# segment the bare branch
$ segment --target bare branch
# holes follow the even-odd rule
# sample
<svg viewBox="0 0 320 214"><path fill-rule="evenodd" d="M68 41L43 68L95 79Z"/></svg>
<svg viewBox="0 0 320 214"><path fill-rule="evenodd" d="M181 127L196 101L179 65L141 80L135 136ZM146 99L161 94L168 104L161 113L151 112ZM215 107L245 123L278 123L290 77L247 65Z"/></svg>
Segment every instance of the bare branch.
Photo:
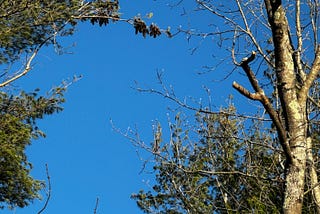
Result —
<svg viewBox="0 0 320 214"><path fill-rule="evenodd" d="M55 32L42 41L34 50L32 54L27 61L25 66L24 67L23 71L19 73L19 71L15 73L17 73L17 74L5 81L1 83L0 84L0 88L1 88L22 77L28 73L32 70L31 64L37 54L44 45L50 40L55 37L58 32L59 32L67 25L68 21L66 23L58 29L55 29Z"/></svg>
<svg viewBox="0 0 320 214"><path fill-rule="evenodd" d="M245 88L236 82L234 81L232 85L239 93L252 100L257 100L261 101L261 94L257 93L252 93L250 92Z"/></svg>
<svg viewBox="0 0 320 214"><path fill-rule="evenodd" d="M35 50L28 60L27 60L24 70L18 74L7 80L1 83L0 84L0 88L1 88L20 78L25 75L32 69L31 64L32 60L34 59L37 54L39 50L42 45L39 46L39 47L35 49Z"/></svg>
<svg viewBox="0 0 320 214"><path fill-rule="evenodd" d="M241 68L242 67L246 74L249 80L251 85L254 89L256 93L252 93L250 92L242 86L235 82L233 83L233 87L246 97L253 100L257 100L261 102L267 112L275 125L277 129L280 141L287 159L291 164L293 159L291 152L290 146L287 137L286 132L284 126L279 118L277 113L272 105L270 100L265 94L263 90L259 85L257 80L249 65L248 64L254 60L256 55L254 51L252 53L248 58L244 58L240 64Z"/></svg>
<svg viewBox="0 0 320 214"><path fill-rule="evenodd" d="M252 41L254 45L257 49L258 51L270 66L274 67L274 65L273 63L264 52L261 47L257 41L255 37L252 33L248 24L246 16L243 11L241 4L239 0L237 0L237 5L241 15L243 21L246 28L245 33L249 36Z"/></svg>
<svg viewBox="0 0 320 214"><path fill-rule="evenodd" d="M171 165L185 173L189 174L193 174L195 175L197 174L205 176L218 175L236 175L253 178L265 180L267 181L282 182L282 181L277 178L278 179L273 179L266 177L251 174L246 172L238 171L225 171L203 170L192 170L185 168L186 167L179 162L176 162L168 157L168 156L158 152L154 152L151 146L147 146L140 138L139 134L135 131L130 129L126 132L124 132L117 128L116 129L112 123L113 129L113 130L114 130L119 133L126 138L136 146L137 146L149 153L154 155L155 157L160 158L162 163L164 164ZM249 140L248 141L253 144L257 144L256 143ZM266 147L268 146L266 145L260 145ZM133 133L133 136L129 135Z"/></svg>
<svg viewBox="0 0 320 214"><path fill-rule="evenodd" d="M305 100L307 97L308 92L311 86L317 77L320 71L320 45L318 45L317 48L316 55L315 53L315 58L310 71L306 78L306 79L300 90L299 95L300 99Z"/></svg>
<svg viewBox="0 0 320 214"><path fill-rule="evenodd" d="M271 121L270 119L262 117L253 116L240 114L227 112L223 111L212 111L204 108L200 108L189 105L185 102L183 102L176 97L174 96L172 96L168 93L153 89L149 89L137 88L135 89L139 92L148 93L157 94L174 102L181 107L189 110L198 112L202 113L211 114L223 114L231 116L233 116L241 118L251 119L265 121Z"/></svg>
<svg viewBox="0 0 320 214"><path fill-rule="evenodd" d="M317 47L318 43L318 26L319 8L319 1L314 1L308 0L307 2L309 6L310 10L310 18L312 26L314 40L313 45L315 47Z"/></svg>
<svg viewBox="0 0 320 214"><path fill-rule="evenodd" d="M210 175L230 175L230 174L243 176L245 177L249 177L259 179L270 181L270 180L279 182L279 180L277 179L272 179L260 176L250 175L252 174L242 172L240 171L215 171L197 170L187 170L183 168L180 167L181 170L187 173L194 174L199 174L207 176Z"/></svg>
<svg viewBox="0 0 320 214"><path fill-rule="evenodd" d="M297 50L296 48L298 60L296 61L300 62L301 57L300 57L302 49L302 35L301 28L300 11L300 0L296 0L296 28L297 44Z"/></svg>
<svg viewBox="0 0 320 214"><path fill-rule="evenodd" d="M92 213L96 214L97 213L97 209L99 204L99 196L98 198L97 196L96 201L94 209L94 212Z"/></svg>
<svg viewBox="0 0 320 214"><path fill-rule="evenodd" d="M48 164L44 165L46 166L46 172L48 185L48 189L46 194L47 196L47 198L43 207L38 213L39 214L40 214L47 208L49 201L51 197L51 193L52 189L51 185L51 181L49 173Z"/></svg>
<svg viewBox="0 0 320 214"><path fill-rule="evenodd" d="M202 6L207 10L217 16L227 21L233 25L234 27L238 27L241 31L245 32L246 30L243 28L231 18L224 15L215 10L208 5L203 1L199 0L196 0L197 3Z"/></svg>
<svg viewBox="0 0 320 214"><path fill-rule="evenodd" d="M248 64L254 60L256 55L256 54L253 50L252 53L249 58L245 58L241 61L240 66L242 67L246 74L249 80L251 85L256 92L263 95L264 93L260 86L259 85L254 73L252 71Z"/></svg>
<svg viewBox="0 0 320 214"><path fill-rule="evenodd" d="M296 29L297 43L297 47L294 53L294 59L295 65L297 68L297 74L300 79L301 77L302 82L304 82L306 77L306 75L304 71L303 71L301 59L302 47L302 32L301 27L300 12L301 7L300 6L300 0L297 0L295 5L296 11L295 15L296 17L295 21L296 23Z"/></svg>
<svg viewBox="0 0 320 214"><path fill-rule="evenodd" d="M320 188L317 175L315 162L314 161L312 150L312 141L311 137L308 137L307 140L307 152L306 150L307 156L307 163L309 167L310 179L311 184L312 188L311 188L304 193L305 194L311 190L313 195L314 201L315 203L317 208L317 212L320 213Z"/></svg>
<svg viewBox="0 0 320 214"><path fill-rule="evenodd" d="M109 19L115 21L119 21L126 22L130 24L133 24L133 19L125 19L117 17L104 15L80 15L76 16L70 16L74 19L80 20L84 19L99 18Z"/></svg>

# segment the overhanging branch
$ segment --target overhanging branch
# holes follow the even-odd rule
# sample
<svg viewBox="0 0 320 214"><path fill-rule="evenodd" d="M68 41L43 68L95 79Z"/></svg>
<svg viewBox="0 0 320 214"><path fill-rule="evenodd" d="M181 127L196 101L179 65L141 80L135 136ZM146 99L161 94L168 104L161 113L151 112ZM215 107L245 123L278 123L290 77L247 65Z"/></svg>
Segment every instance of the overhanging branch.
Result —
<svg viewBox="0 0 320 214"><path fill-rule="evenodd" d="M20 78L25 75L32 69L31 64L31 63L37 54L39 49L37 48L30 57L27 61L25 66L24 70L16 75L5 81L1 83L0 84L0 88L1 88Z"/></svg>

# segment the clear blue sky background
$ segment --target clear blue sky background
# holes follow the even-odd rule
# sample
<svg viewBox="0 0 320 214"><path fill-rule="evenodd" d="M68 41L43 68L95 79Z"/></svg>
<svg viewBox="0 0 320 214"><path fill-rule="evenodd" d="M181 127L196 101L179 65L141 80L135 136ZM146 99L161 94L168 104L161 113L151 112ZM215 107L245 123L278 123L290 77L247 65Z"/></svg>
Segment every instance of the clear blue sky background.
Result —
<svg viewBox="0 0 320 214"><path fill-rule="evenodd" d="M52 47L44 49L37 57L32 72L15 84L25 90L32 90L39 87L43 92L75 75L84 75L81 80L69 87L63 112L39 121L40 128L47 134L46 138L35 141L28 151L30 160L34 165L33 176L46 181L45 164L48 163L52 185L52 197L45 212L49 214L64 213L93 213L96 198L100 197L98 213L142 213L130 198L131 194L143 188L148 189L153 177L145 173L139 174L142 164L136 152L137 148L133 147L127 139L112 130L109 120L111 117L116 126L125 130L129 126L137 126L142 137L149 143L152 139L152 122L158 120L165 126L167 119L167 106L175 106L174 104L157 95L139 93L133 89L135 80L144 88L157 88L156 70L162 70L166 83L173 85L178 96L182 98L191 96L197 99L207 97L201 86L205 85L210 88L217 106L224 104L228 94L236 92L231 88L232 78L223 83L216 83L211 80L220 78L217 74L197 75L203 66L216 64L211 54L219 54L212 47L213 40L208 39L203 42L198 50L192 56L190 49L198 45L199 40L192 40L188 43L185 35L181 34L171 39L163 36L157 39L147 38L134 34L134 29L126 23L117 23L101 28L87 24L80 24L74 36L62 40L65 47L76 45L67 50L73 54L56 55ZM163 28L171 26L173 32L180 25L187 28L190 20L192 25L203 26L216 21L210 14L192 17L181 16L182 7L172 9L166 5L167 1L120 1L123 17L132 17L139 13L143 16L152 11L155 16L147 22L155 22ZM28 208L11 211L6 210L4 213L30 214L35 213L43 206L44 201L37 201ZM231 66L223 65L219 74L230 72ZM184 9L191 10L194 5L188 2Z"/></svg>

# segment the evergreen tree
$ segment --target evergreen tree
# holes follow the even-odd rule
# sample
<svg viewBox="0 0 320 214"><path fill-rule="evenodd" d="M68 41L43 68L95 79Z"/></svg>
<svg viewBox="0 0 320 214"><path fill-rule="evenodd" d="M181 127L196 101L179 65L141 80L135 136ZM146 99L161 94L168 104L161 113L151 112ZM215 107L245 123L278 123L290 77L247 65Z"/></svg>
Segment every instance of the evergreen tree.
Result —
<svg viewBox="0 0 320 214"><path fill-rule="evenodd" d="M32 168L32 164L28 160L26 153L26 147L31 144L31 140L39 137L43 137L44 133L37 127L36 122L38 119L42 119L45 115L49 115L62 110L61 105L64 101L63 94L64 88L58 87L53 90L47 97L39 96L37 91L30 93L21 92L18 96L11 95L1 92L0 95L0 203L2 209L6 205L10 207L14 207L16 206L23 207L29 204L29 202L36 198L40 198L39 191L45 186L42 182L30 176L30 172Z"/></svg>
<svg viewBox="0 0 320 214"><path fill-rule="evenodd" d="M87 22L101 27L107 25L111 22L123 21L132 25L136 33L145 36L149 35L155 38L161 34L160 28L153 24L149 26L139 17L124 19L120 17L118 0L96 0L92 1L72 0L7 0L0 2L0 62L1 68L7 68L0 72L0 94L0 200L1 208L18 206L23 208L39 196L39 190L45 186L29 174L33 166L28 160L25 151L27 147L33 140L46 135L37 127L37 120L62 110L61 104L64 102L63 93L66 87L56 87L46 96L39 95L37 90L31 93L13 91L9 87L11 83L29 73L32 69L31 63L43 46L54 46L59 55L63 49L59 43L59 38L73 35L79 22ZM9 69L17 66L23 60L20 71Z"/></svg>

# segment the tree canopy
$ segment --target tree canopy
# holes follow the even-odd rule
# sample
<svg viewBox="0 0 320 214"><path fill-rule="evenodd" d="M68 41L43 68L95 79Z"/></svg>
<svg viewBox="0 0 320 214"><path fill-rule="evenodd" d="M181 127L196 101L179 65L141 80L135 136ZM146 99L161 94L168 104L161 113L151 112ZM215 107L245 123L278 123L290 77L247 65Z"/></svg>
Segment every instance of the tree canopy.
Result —
<svg viewBox="0 0 320 214"><path fill-rule="evenodd" d="M139 16L125 19L120 17L120 6L118 0L105 1L101 0L90 1L68 0L53 1L49 0L20 0L18 1L0 1L0 65L2 70L0 74L0 148L0 200L1 208L7 207L24 207L34 200L40 197L39 191L45 187L44 183L34 178L30 174L33 165L28 160L26 149L34 139L46 136L37 125L38 120L61 111L64 100L64 92L69 84L63 84L46 93L40 93L40 89L30 92L20 91L11 86L13 82L27 74L32 70L32 62L43 46L53 46L58 54L63 53L63 48L59 42L61 38L73 35L79 22L87 22L101 27L117 21L129 23L133 27L136 34L141 34L145 37L148 35L155 38L161 34L160 29L152 23L149 27Z"/></svg>
<svg viewBox="0 0 320 214"><path fill-rule="evenodd" d="M92 1L88 2L80 1L34 1L24 0L22 1L4 1L1 3L0 14L1 33L2 37L1 42L1 63L7 63L16 59L23 53L28 53L33 51L43 45L57 44L56 38L59 36L67 36L74 33L75 26L79 20L82 21L90 20L93 24L97 22L101 25L104 24L108 24L110 19L116 21L119 17L119 6L118 1Z"/></svg>
<svg viewBox="0 0 320 214"><path fill-rule="evenodd" d="M155 183L151 190L142 190L131 196L145 213L216 213L248 212L261 213L320 213L320 188L318 180L319 164L319 90L318 77L320 69L319 22L319 2L307 0L283 1L279 0L245 1L235 0L223 3L210 0L195 0L196 5L195 12L210 14L214 19L214 23L198 25L207 29L193 28L188 29L178 28L179 32L186 34L188 38L213 38L213 48L219 48L223 56L234 67L225 78L234 78L234 71L238 71L247 79L237 78L231 86L246 98L260 104L261 108L251 114L242 114L231 101L228 106L214 109L210 102L206 105L192 106L176 97L172 88L164 86L159 74L159 79L163 90L145 89L139 91L159 94L174 101L181 107L194 112L192 124L180 111L168 125L169 135L165 140L163 124L158 123L154 125L154 138L151 144L147 145L139 138L129 137L132 142L152 154L152 167L155 177ZM0 65L5 68L0 75L0 88L3 88L0 95L0 156L0 206L23 207L39 197L39 191L44 184L30 176L31 165L24 151L32 140L46 135L37 127L37 120L62 110L64 86L54 88L44 96L36 90L32 93L10 90L9 85L32 70L31 63L43 46L53 45L59 54L62 50L59 38L74 34L77 24L83 21L87 21L94 25L103 26L113 22L123 21L132 25L135 33L144 36L158 37L161 33L172 34L167 30L161 30L154 24L148 25L138 16L124 20L120 15L118 1L35 1L23 0L0 2ZM22 61L22 69L14 70L9 66ZM177 6L182 6L184 1L179 1Z"/></svg>
<svg viewBox="0 0 320 214"><path fill-rule="evenodd" d="M58 50L60 47L57 38L72 35L76 25L80 21L89 21L93 24L97 22L107 24L109 19L115 21L120 18L118 12L119 8L118 1L92 1L88 2L80 1L36 1L25 0L21 1L2 1L0 4L0 24L1 28L0 32L1 36L0 41L0 62L3 68L5 68L0 77L1 81L0 86L3 90L0 95L0 141L1 153L0 157L1 161L0 166L1 170L0 179L0 197L1 209L6 206L13 207L17 206L22 207L27 205L35 199L40 197L39 190L44 187L44 183L33 178L30 174L33 165L29 162L25 152L27 146L31 144L31 140L46 136L37 126L37 120L62 110L61 104L64 102L63 93L66 89L66 85L54 88L45 96L39 94L39 88L30 93L11 89L6 89L10 83L23 76L32 69L31 64L41 47L48 45L54 45ZM22 60L23 58L27 58L22 64L22 69L18 70L10 69L11 65Z"/></svg>
<svg viewBox="0 0 320 214"><path fill-rule="evenodd" d="M15 96L6 94L1 92L0 97L0 149L0 167L1 171L0 178L0 197L1 209L7 204L10 208L16 206L23 207L29 204L30 201L41 196L37 193L44 187L44 183L30 176L30 170L32 169L32 165L28 160L26 153L26 147L31 144L31 140L39 137L43 137L44 133L37 127L36 120L42 118L46 115L49 115L62 110L61 105L64 101L63 94L64 88L58 88L54 89L47 97L39 96L37 91L30 93L21 92L21 93Z"/></svg>

